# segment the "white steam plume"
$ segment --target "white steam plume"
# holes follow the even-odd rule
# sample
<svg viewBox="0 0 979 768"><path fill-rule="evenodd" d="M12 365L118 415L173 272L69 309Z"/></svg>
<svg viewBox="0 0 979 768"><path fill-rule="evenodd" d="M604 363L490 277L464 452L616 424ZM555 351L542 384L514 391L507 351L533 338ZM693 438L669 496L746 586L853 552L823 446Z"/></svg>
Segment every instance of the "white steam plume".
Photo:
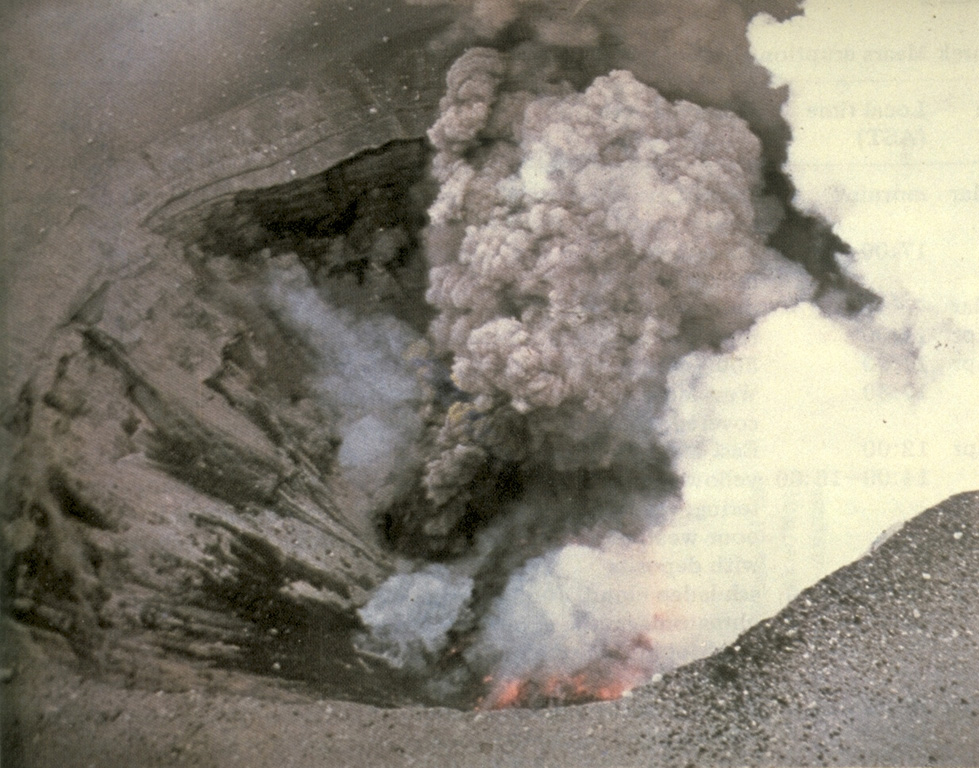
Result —
<svg viewBox="0 0 979 768"><path fill-rule="evenodd" d="M394 667L421 670L433 656L444 648L448 633L458 618L473 589L473 580L468 576L441 564L434 564L412 573L398 574L390 578L376 591L371 600L360 612L360 617L371 632L360 636L357 641L360 650L379 654Z"/></svg>
<svg viewBox="0 0 979 768"><path fill-rule="evenodd" d="M861 555L880 532L954 493L979 487L979 249L979 196L976 191L979 138L973 129L979 109L979 52L975 40L979 9L971 4L895 7L879 1L851 7L809 0L804 16L782 24L761 16L750 33L753 52L774 73L774 85L789 84L785 115L794 129L787 169L798 190L796 205L825 217L854 252L839 259L844 269L882 298L881 307L850 320L832 319L805 305L765 317L726 354L690 356L671 376L671 397L663 429L684 479L684 509L656 544L660 560L676 559L671 579L703 598L698 633L705 650L732 639L741 628L775 611L808 583ZM695 538L715 543L697 546L707 570L694 585L681 564ZM727 622L715 620L731 603L719 588L725 583L735 587L739 609ZM736 577L709 568L716 560L737 562Z"/></svg>
<svg viewBox="0 0 979 768"><path fill-rule="evenodd" d="M337 462L346 479L367 496L372 507L389 503L396 494L404 492L420 462L418 445L422 431L419 404L421 397L417 380L408 364L409 347L419 338L407 325L387 315L362 318L333 305L312 286L308 273L295 257L279 257L271 262L266 300L316 353L318 373L314 383L321 401L335 416L341 440L338 450Z"/></svg>

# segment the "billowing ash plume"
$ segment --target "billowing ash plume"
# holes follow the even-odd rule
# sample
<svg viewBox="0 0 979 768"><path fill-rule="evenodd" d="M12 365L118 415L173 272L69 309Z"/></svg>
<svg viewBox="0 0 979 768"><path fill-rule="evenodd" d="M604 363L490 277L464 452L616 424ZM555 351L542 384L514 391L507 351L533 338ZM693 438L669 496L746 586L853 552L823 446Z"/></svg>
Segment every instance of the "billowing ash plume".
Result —
<svg viewBox="0 0 979 768"><path fill-rule="evenodd" d="M455 393L447 407L430 407L429 456L421 479L425 500L409 508L413 518L429 516L422 535L448 535L482 501L472 488L497 481L501 466L523 466L522 525L563 530L551 548L591 530L589 544L572 544L524 564L518 556L504 561L517 571L498 598L474 607L476 640L467 648L466 660L498 681L490 701L504 702L514 681L529 681L544 695L574 695L589 677L608 679L607 666L635 678L658 658L648 639L664 595L649 586L644 546L617 534L603 541L594 524L570 530L560 520L644 519L637 533L665 516L662 498L643 498L656 465L664 462L655 431L671 368L694 350L714 349L766 313L810 298L814 285L805 270L764 245L765 236L779 223L780 207L761 193L759 141L736 114L683 102L673 104L623 70L597 79L582 93L542 80L523 57L478 47L466 53L452 66L439 117L428 134L436 150L432 170L440 186L427 230L428 301L439 311L429 330L432 357L449 365ZM436 650L427 628L413 629L380 608L385 590L361 615L398 658L408 646ZM533 502L535 485L548 481L619 490L618 498L583 491L566 499ZM518 539L528 528L504 521L496 525Z"/></svg>
<svg viewBox="0 0 979 768"><path fill-rule="evenodd" d="M430 212L428 301L440 311L429 332L437 354L451 353L453 383L474 399L473 411L488 418L500 407L523 415L528 443L499 447L504 458L522 459L525 451L559 469L609 466L621 458L622 451L650 445L653 419L663 396L665 375L673 363L693 349L714 346L776 307L791 305L809 297L813 285L804 270L762 244L772 220L773 202L759 199L759 143L736 115L683 102L673 105L623 71L596 80L583 94L542 95L506 90L507 63L502 53L478 48L464 55L451 69L441 115L429 133L438 152L432 166L442 188ZM467 483L472 460L455 439L429 464L425 481L436 504L447 485ZM442 430L452 431L456 413L450 413Z"/></svg>

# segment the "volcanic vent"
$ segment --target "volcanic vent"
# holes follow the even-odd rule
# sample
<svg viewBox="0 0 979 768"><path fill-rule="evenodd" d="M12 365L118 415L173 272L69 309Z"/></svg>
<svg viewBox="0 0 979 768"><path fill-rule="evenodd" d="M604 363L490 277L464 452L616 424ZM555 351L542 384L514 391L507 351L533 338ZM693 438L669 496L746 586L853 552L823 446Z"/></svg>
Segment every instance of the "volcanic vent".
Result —
<svg viewBox="0 0 979 768"><path fill-rule="evenodd" d="M611 697L690 656L682 595L660 576L652 546L673 517L681 484L659 426L672 370L684 358L716 350L772 310L817 297L834 306L867 301L835 272L831 253L841 248L817 223L788 209L786 182L767 170L761 143L735 113L667 99L624 70L585 78L566 50L522 43L469 50L451 66L438 110L398 111L398 103L434 104L434 86L406 90L393 64L365 89L359 75L325 95L274 96L275 126L252 106L222 119L243 143L214 165L212 182L141 208L138 236L92 247L131 257L125 269L107 273L72 310L9 421L24 441L13 467L15 545L5 573L14 611L22 620L66 635L80 654L102 659L142 648L316 683L332 695L388 704L417 700L468 706L528 705ZM303 150L255 141L265 133L296 131L289 121L312 125Z"/></svg>
<svg viewBox="0 0 979 768"><path fill-rule="evenodd" d="M397 667L426 676L436 697L477 690L483 706L615 697L641 680L688 658L681 596L660 580L649 544L672 516L680 484L661 439L660 421L672 368L687 355L719 348L765 313L815 298L819 282L801 266L766 244L778 229L800 226L763 182L761 144L742 119L729 112L668 100L624 70L598 77L580 93L535 59L537 49L476 49L467 52L452 65L438 118L428 134L435 149L431 170L439 185L424 234L428 276L427 301L436 312L420 347L426 428L414 488L396 500L382 518L384 535L406 555L446 561L392 577L359 613L370 628L357 643Z"/></svg>

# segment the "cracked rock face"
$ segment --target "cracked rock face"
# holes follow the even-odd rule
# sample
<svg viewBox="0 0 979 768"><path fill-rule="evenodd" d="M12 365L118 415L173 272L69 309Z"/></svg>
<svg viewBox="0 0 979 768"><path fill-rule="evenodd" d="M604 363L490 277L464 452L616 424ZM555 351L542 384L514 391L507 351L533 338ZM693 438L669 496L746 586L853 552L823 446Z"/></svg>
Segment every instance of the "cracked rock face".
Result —
<svg viewBox="0 0 979 768"><path fill-rule="evenodd" d="M428 149L422 138L441 88L442 63L409 66L396 58L368 74L352 64L333 74L328 91L276 92L127 159L34 254L32 269L55 271L46 296L12 308L9 315L29 319L13 330L12 401L4 422L13 436L3 528L5 597L16 619L64 635L81 655L102 661L122 647L137 652L161 650L211 662L284 671L303 665L280 648L288 635L329 643L356 624L355 610L392 570L391 554L380 547L370 502L337 468L337 419L310 388L311 361L300 337L259 301L273 261L291 260L352 313L394 316L407 325L424 325L424 273L415 236L420 227ZM340 650L321 675L341 686L353 660ZM367 689L352 694L370 699L392 695Z"/></svg>

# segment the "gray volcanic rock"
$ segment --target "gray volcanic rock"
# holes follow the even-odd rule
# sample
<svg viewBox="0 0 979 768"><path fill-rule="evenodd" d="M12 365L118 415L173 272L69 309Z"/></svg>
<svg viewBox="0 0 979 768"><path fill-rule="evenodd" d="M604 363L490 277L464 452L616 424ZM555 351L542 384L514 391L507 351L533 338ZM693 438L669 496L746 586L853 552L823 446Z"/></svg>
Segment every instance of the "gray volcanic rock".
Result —
<svg viewBox="0 0 979 768"><path fill-rule="evenodd" d="M483 766L514 765L976 765L979 754L979 492L958 495L916 517L874 551L809 588L779 614L749 630L728 648L676 671L618 701L557 709L465 713L441 709L386 709L342 703L240 676L232 688L222 676L181 676L171 667L157 693L82 676L57 661L64 653L18 629L5 692L14 705L6 710L4 755L31 755L30 766L186 765Z"/></svg>

